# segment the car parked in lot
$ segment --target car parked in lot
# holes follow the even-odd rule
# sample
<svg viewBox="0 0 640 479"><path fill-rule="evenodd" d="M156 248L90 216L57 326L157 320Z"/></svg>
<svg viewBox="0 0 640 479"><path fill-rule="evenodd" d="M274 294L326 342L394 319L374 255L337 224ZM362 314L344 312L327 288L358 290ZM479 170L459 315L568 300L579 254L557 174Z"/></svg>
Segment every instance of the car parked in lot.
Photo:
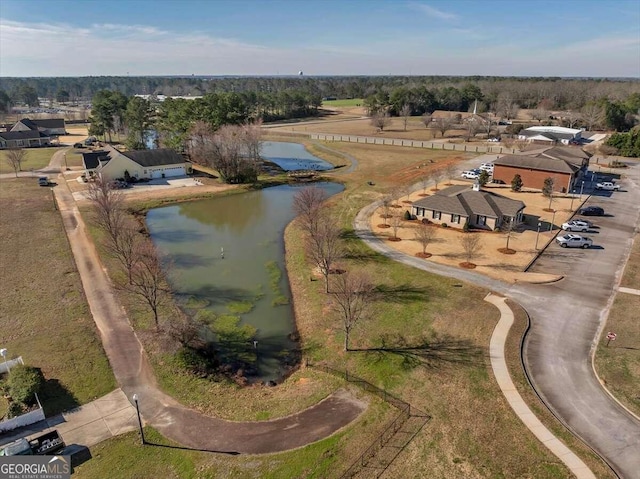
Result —
<svg viewBox="0 0 640 479"><path fill-rule="evenodd" d="M604 212L603 208L596 206L589 206L579 210L579 214L581 215L588 216L604 216Z"/></svg>
<svg viewBox="0 0 640 479"><path fill-rule="evenodd" d="M494 164L492 163L482 163L479 168L481 170L488 171L486 172L493 173L494 168Z"/></svg>
<svg viewBox="0 0 640 479"><path fill-rule="evenodd" d="M49 186L49 181L48 177L44 176L38 178L38 182L39 186Z"/></svg>
<svg viewBox="0 0 640 479"><path fill-rule="evenodd" d="M560 246L564 248L569 247L576 247L587 248L591 247L593 243L592 239L578 235L572 234L565 234L567 235L557 237L556 241Z"/></svg>
<svg viewBox="0 0 640 479"><path fill-rule="evenodd" d="M576 232L574 231L581 232L585 232L589 230L591 226L589 222L578 220L571 220L562 224L562 229L567 231Z"/></svg>
<svg viewBox="0 0 640 479"><path fill-rule="evenodd" d="M611 191L615 191L620 189L620 185L615 184L612 182L603 182L601 183L597 183L596 185L596 189L598 190Z"/></svg>
<svg viewBox="0 0 640 479"><path fill-rule="evenodd" d="M472 170L463 171L461 175L462 178L471 179L478 179L482 170L476 169Z"/></svg>

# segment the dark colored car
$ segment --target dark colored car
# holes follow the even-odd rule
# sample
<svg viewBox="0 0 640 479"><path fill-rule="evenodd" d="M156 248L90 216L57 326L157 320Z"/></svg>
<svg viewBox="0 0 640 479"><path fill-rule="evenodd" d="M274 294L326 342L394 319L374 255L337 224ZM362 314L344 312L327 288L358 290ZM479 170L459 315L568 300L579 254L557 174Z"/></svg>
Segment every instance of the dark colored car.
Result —
<svg viewBox="0 0 640 479"><path fill-rule="evenodd" d="M595 206L590 206L588 207L582 208L579 212L579 214L587 216L603 216L604 212L603 208Z"/></svg>

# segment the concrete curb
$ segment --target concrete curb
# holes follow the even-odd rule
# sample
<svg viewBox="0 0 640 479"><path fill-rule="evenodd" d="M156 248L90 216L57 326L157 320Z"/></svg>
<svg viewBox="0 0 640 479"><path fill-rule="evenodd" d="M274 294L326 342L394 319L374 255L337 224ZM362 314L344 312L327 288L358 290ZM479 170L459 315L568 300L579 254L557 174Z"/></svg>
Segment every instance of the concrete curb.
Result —
<svg viewBox="0 0 640 479"><path fill-rule="evenodd" d="M513 312L505 302L505 298L489 293L484 299L495 306L500 310L500 319L493 332L490 343L490 359L495 378L505 398L515 413L525 425L553 454L561 460L578 479L592 479L596 477L586 464L561 441L548 430L534 414L519 394L509 374L504 353L505 344L510 329L514 321Z"/></svg>

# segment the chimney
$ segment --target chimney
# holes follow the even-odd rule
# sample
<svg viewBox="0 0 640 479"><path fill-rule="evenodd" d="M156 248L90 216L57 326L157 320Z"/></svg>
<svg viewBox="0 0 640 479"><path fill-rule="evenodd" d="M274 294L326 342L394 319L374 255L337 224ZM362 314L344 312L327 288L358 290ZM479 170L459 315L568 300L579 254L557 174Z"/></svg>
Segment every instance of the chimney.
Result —
<svg viewBox="0 0 640 479"><path fill-rule="evenodd" d="M472 188L473 191L480 191L480 186L479 182L476 181L473 185Z"/></svg>

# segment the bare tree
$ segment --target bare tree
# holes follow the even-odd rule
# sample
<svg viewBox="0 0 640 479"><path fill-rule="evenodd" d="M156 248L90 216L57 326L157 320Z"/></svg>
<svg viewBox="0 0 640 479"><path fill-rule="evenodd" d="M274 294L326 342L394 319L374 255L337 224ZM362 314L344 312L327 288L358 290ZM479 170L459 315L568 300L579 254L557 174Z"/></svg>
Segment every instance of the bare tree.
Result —
<svg viewBox="0 0 640 479"><path fill-rule="evenodd" d="M322 214L318 220L316 234L308 237L306 243L307 251L313 262L317 265L325 279L326 292L329 293L329 276L336 261L340 259L344 253L341 237L341 229L338 224L336 219L328 214Z"/></svg>
<svg viewBox="0 0 640 479"><path fill-rule="evenodd" d="M387 220L390 216L391 207L393 200L389 195L387 195L383 197L382 202L382 215L385 227L387 224Z"/></svg>
<svg viewBox="0 0 640 479"><path fill-rule="evenodd" d="M426 190L432 180L432 172L430 171L426 171L428 172L425 172L421 179L420 184L422 188L423 191L422 196L427 196Z"/></svg>
<svg viewBox="0 0 640 479"><path fill-rule="evenodd" d="M470 141L477 133L481 129L481 125L474 119L476 118L470 118L467 122L467 130L466 141Z"/></svg>
<svg viewBox="0 0 640 479"><path fill-rule="evenodd" d="M224 125L214 132L208 125L198 121L190 131L189 148L190 154L194 162L208 166L218 171L222 179L227 183L244 183L256 181L258 175L260 144L260 130L259 125Z"/></svg>
<svg viewBox="0 0 640 479"><path fill-rule="evenodd" d="M564 114L562 118L563 122L566 126L570 128L574 128L581 120L581 113L577 112L569 111Z"/></svg>
<svg viewBox="0 0 640 479"><path fill-rule="evenodd" d="M445 175L449 183L456 177L457 170L457 166L453 163L448 163L445 167L444 169Z"/></svg>
<svg viewBox="0 0 640 479"><path fill-rule="evenodd" d="M426 113L421 116L421 121L425 126L426 129L430 128L432 122L432 118L430 114L429 114Z"/></svg>
<svg viewBox="0 0 640 479"><path fill-rule="evenodd" d="M461 236L459 240L464 252L464 255L467 263L472 263L472 261L478 254L482 246L481 243L481 239L479 234L470 233L466 233Z"/></svg>
<svg viewBox="0 0 640 479"><path fill-rule="evenodd" d="M411 192L411 186L407 184L405 184L398 187L398 191L400 199L404 198L402 197L407 197L407 198L406 202L410 202L409 199Z"/></svg>
<svg viewBox="0 0 640 479"><path fill-rule="evenodd" d="M421 245L422 249L422 254L426 256L426 249L436 236L436 228L424 223L420 223L415 230L414 233L415 240Z"/></svg>
<svg viewBox="0 0 640 479"><path fill-rule="evenodd" d="M412 107L408 104L404 104L400 110L399 114L402 119L403 123L404 131L407 131L407 124L412 112Z"/></svg>
<svg viewBox="0 0 640 479"><path fill-rule="evenodd" d="M437 118L433 123L435 129L441 133L441 137L443 137L447 131L451 130L455 122L455 120L451 118Z"/></svg>
<svg viewBox="0 0 640 479"><path fill-rule="evenodd" d="M402 224L403 218L402 214L398 211L394 211L391 215L390 221L390 225L393 232L393 239L399 239L397 235L398 231Z"/></svg>
<svg viewBox="0 0 640 479"><path fill-rule="evenodd" d="M94 211L94 223L107 234L113 245L117 244L118 240L118 235L123 225L125 215L123 205L123 196L121 192L112 188L109 183L100 177L97 177L95 181L89 184L88 194L88 198L92 203Z"/></svg>
<svg viewBox="0 0 640 479"><path fill-rule="evenodd" d="M444 175L444 173L442 169L436 169L431 172L431 177L434 182L435 186L435 191L438 191L438 185L442 179Z"/></svg>
<svg viewBox="0 0 640 479"><path fill-rule="evenodd" d="M317 231L318 224L321 213L321 206L328 197L326 192L317 186L310 186L302 189L295 194L293 202L293 208L295 212L299 217L302 229L313 237Z"/></svg>
<svg viewBox="0 0 640 479"><path fill-rule="evenodd" d="M27 159L27 151L21 148L12 148L6 151L5 159L7 164L14 170L16 178L18 176L18 171L22 171L22 165Z"/></svg>
<svg viewBox="0 0 640 479"><path fill-rule="evenodd" d="M160 330L159 317L159 309L167 300L169 296L169 291L165 288L164 281L164 273L161 262L153 245L151 242L145 242L138 249L138 254L137 259L132 269L130 282L121 282L119 286L122 289L140 297L146 302L152 311L156 330Z"/></svg>
<svg viewBox="0 0 640 479"><path fill-rule="evenodd" d="M345 334L344 351L349 351L349 341L352 330L358 323L366 318L370 311L374 297L375 289L369 277L362 273L358 272L345 272L334 279L332 290L332 296L334 309L341 318L343 330Z"/></svg>
<svg viewBox="0 0 640 479"><path fill-rule="evenodd" d="M497 109L503 117L504 116L507 120L509 120L516 117L519 109L519 107L516 103L509 92L503 92L498 95Z"/></svg>
<svg viewBox="0 0 640 479"><path fill-rule="evenodd" d="M582 118L586 124L588 130L592 130L594 127L598 127L604 122L605 118L605 110L603 106L593 103L589 103L582 108L581 113Z"/></svg>
<svg viewBox="0 0 640 479"><path fill-rule="evenodd" d="M108 252L119 261L127 273L129 283L132 283L132 274L134 266L138 258L141 243L140 240L141 237L139 232L132 224L128 223L120 226L115 237L108 236L105 246Z"/></svg>
<svg viewBox="0 0 640 479"><path fill-rule="evenodd" d="M382 131L391 124L391 118L387 112L377 112L372 115L371 120L371 124L375 127Z"/></svg>
<svg viewBox="0 0 640 479"><path fill-rule="evenodd" d="M541 123L542 120L545 120L549 118L549 111L546 110L541 108L539 108L531 111L531 117Z"/></svg>

